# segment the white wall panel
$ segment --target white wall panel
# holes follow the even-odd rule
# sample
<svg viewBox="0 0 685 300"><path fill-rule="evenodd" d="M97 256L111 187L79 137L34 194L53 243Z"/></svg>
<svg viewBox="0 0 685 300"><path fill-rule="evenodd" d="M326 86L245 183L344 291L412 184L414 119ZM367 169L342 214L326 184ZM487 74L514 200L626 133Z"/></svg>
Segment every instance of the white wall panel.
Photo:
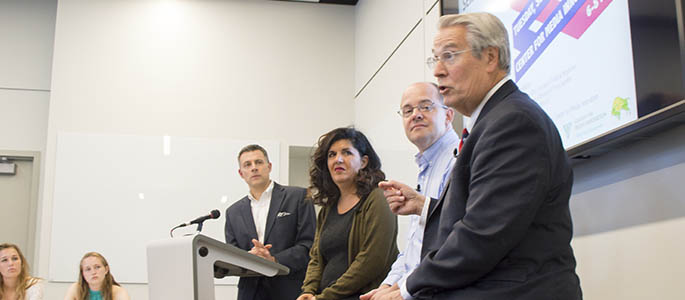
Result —
<svg viewBox="0 0 685 300"><path fill-rule="evenodd" d="M371 78L393 51L419 21L422 17L423 1L411 0L360 0L357 5L355 11L355 93L358 93L361 89Z"/></svg>
<svg viewBox="0 0 685 300"><path fill-rule="evenodd" d="M93 1L61 1L56 38L53 103L51 129L146 134L168 133L187 136L284 137L294 143L308 145L327 128L350 123L352 116L352 8L341 6L252 1L188 2L176 1L145 1L123 2Z"/></svg>

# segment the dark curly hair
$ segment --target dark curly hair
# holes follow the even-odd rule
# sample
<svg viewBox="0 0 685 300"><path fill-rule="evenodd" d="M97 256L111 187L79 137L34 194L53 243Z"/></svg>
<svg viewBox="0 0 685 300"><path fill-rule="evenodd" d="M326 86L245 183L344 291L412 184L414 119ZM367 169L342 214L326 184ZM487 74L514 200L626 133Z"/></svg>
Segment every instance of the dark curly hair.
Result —
<svg viewBox="0 0 685 300"><path fill-rule="evenodd" d="M373 189L377 187L379 182L385 180L385 175L381 170L381 164L380 159L364 134L353 127L341 127L333 130L321 136L318 141L318 146L312 157L312 165L310 169L310 182L309 193L314 204L326 206L336 203L340 196L340 192L338 187L333 181L328 168L328 152L331 146L338 140L349 140L359 153L361 157L368 156L368 164L356 174L356 194L362 199L366 197Z"/></svg>

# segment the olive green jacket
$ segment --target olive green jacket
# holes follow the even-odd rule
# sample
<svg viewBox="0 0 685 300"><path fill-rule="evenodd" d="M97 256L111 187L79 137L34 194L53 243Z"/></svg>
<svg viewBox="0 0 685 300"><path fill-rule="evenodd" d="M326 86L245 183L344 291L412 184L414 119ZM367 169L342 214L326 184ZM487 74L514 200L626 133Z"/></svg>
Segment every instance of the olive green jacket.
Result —
<svg viewBox="0 0 685 300"><path fill-rule="evenodd" d="M324 206L319 213L314 241L310 253L310 259L302 289L304 293L314 294L317 300L330 300L343 298L358 293L365 293L379 286L389 271L399 252L396 244L397 228L397 217L391 212L381 189L375 188L366 198L362 199L354 215L348 241L348 267L344 274L332 285L324 289L321 294L317 294L325 266L319 250L319 241L322 227L330 210L336 209L336 205Z"/></svg>

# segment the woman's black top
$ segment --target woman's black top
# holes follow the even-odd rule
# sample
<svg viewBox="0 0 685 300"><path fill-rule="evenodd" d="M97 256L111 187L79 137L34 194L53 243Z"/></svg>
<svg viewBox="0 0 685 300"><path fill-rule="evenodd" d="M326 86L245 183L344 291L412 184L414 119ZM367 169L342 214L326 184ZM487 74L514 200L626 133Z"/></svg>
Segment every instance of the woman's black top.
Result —
<svg viewBox="0 0 685 300"><path fill-rule="evenodd" d="M321 283L319 287L319 293L325 288L335 283L338 278L344 274L347 269L349 264L348 259L348 244L349 234L351 229L353 217L359 203L343 214L339 214L337 208L333 207L330 212L322 229L319 242L319 249L323 259L324 266L321 279Z"/></svg>

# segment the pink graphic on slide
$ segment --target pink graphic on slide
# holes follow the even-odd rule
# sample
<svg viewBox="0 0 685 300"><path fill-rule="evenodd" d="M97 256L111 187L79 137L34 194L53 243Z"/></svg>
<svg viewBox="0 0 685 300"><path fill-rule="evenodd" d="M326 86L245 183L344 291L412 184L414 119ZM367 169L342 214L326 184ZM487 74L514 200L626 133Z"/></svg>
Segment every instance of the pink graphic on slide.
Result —
<svg viewBox="0 0 685 300"><path fill-rule="evenodd" d="M552 11L560 2L560 1L555 0L551 0L542 11L536 18L537 21L543 22L546 20ZM512 9L517 10L515 11L521 12L525 7L528 3L530 1L535 1L533 0L514 0L511 5Z"/></svg>
<svg viewBox="0 0 685 300"><path fill-rule="evenodd" d="M563 32L577 39L579 39L582 35L612 1L613 0L587 0L585 4L581 8L562 31Z"/></svg>
<svg viewBox="0 0 685 300"><path fill-rule="evenodd" d="M563 29L562 32L578 40L582 35L613 0L586 0L584 3L575 15ZM536 18L536 20L544 23L547 19L552 11L561 3L557 0L550 1ZM521 12L525 7L528 2L534 0L514 0L511 5L512 9Z"/></svg>

